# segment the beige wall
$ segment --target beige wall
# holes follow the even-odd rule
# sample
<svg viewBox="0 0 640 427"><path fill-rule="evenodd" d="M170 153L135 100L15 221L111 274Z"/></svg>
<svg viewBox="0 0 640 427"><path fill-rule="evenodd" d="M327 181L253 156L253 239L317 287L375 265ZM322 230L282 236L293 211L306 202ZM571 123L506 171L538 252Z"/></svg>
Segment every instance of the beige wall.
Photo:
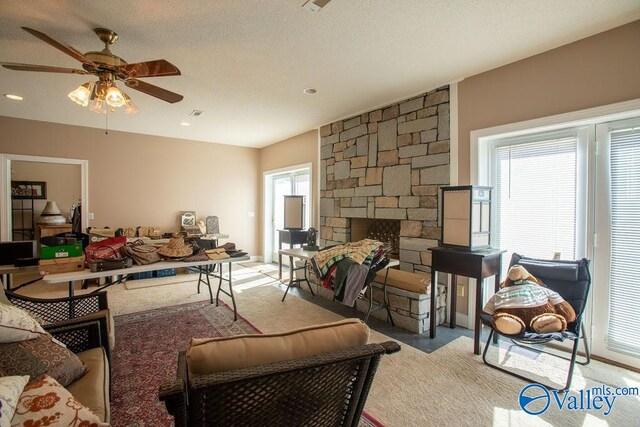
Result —
<svg viewBox="0 0 640 427"><path fill-rule="evenodd" d="M35 214L35 218L39 217L46 204L47 201L54 201L65 217L69 216L70 210L73 204L79 200L81 196L81 170L80 165L72 165L34 162L14 161L11 164L11 181L41 181L46 182L46 187L47 195L46 200L34 200Z"/></svg>
<svg viewBox="0 0 640 427"><path fill-rule="evenodd" d="M230 240L252 255L258 254L258 216L249 217L248 212L258 213L259 207L258 186L260 154L256 149L112 131L106 136L104 130L4 117L0 117L0 153L83 159L89 161L89 211L95 213L95 218L89 225L118 227L145 225L158 225L168 232L179 228L178 215L180 210L195 210L199 219L211 214L219 217L221 231L231 235Z"/></svg>
<svg viewBox="0 0 640 427"><path fill-rule="evenodd" d="M631 23L561 47L463 80L458 86L459 174L459 185L470 183L469 169L470 131L595 107L632 99L640 98L640 20Z"/></svg>
<svg viewBox="0 0 640 427"><path fill-rule="evenodd" d="M267 146L260 150L260 176L259 180L260 204L260 213L258 217L260 218L260 250L262 253L263 236L264 232L263 228L264 186L263 173L279 169L308 163L312 164L311 184L312 194L312 226L319 229L319 139L318 130L316 129Z"/></svg>

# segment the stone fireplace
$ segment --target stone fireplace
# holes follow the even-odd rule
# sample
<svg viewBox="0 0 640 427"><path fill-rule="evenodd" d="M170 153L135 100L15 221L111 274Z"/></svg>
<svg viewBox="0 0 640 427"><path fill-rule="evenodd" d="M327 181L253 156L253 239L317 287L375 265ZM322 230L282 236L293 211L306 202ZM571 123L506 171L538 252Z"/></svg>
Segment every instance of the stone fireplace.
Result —
<svg viewBox="0 0 640 427"><path fill-rule="evenodd" d="M320 245L328 245L360 240L362 227L371 226L373 220L394 220L398 230L396 249L402 270L413 272L430 272L431 259L427 248L437 245L442 233L438 223L439 201L439 186L449 185L449 87L445 86L413 98L325 126L320 129L321 143L321 166Z"/></svg>
<svg viewBox="0 0 640 427"><path fill-rule="evenodd" d="M438 224L439 204L439 186L449 185L450 159L449 87L445 86L398 103L324 126L320 129L321 153L320 246L338 244L370 237L382 241L391 248L391 257L399 258L401 270L417 273L430 273L431 256L427 248L437 246L442 233ZM414 332L422 333L428 330L430 303L429 294L419 294L388 287L390 307L397 325ZM437 325L444 321L446 309L446 290L444 285L438 285ZM374 290L373 298L376 303L380 302L383 293L379 287ZM366 311L367 301L358 300L358 310ZM333 295L318 286L317 292L329 298ZM381 310L375 316L385 319L387 314Z"/></svg>

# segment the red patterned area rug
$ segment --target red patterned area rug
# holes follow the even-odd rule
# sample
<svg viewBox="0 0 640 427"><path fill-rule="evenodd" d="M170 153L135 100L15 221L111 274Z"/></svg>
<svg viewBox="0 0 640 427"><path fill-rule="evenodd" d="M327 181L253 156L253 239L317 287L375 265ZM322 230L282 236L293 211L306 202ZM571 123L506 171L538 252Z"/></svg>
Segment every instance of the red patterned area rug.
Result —
<svg viewBox="0 0 640 427"><path fill-rule="evenodd" d="M204 302L197 302L119 316L115 317L116 344L112 357L112 383L111 422L114 427L173 426L173 418L167 412L163 403L158 400L158 388L164 380L176 377L177 356L180 351L186 351L190 337L214 337L261 333L255 326L241 316L233 323L233 310L223 303L220 307ZM384 425L363 411L359 427L376 427Z"/></svg>

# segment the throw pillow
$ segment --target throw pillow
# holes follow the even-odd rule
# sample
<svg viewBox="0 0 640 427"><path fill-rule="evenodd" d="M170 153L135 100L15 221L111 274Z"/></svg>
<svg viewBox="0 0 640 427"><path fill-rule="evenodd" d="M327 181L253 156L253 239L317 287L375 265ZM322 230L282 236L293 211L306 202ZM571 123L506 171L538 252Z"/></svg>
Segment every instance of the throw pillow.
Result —
<svg viewBox="0 0 640 427"><path fill-rule="evenodd" d="M0 427L11 427L11 420L15 412L19 397L23 390L29 379L29 376L6 376L4 377L0 377Z"/></svg>
<svg viewBox="0 0 640 427"><path fill-rule="evenodd" d="M358 319L346 319L341 321L308 327L281 333L269 334L243 335L206 339L191 339L189 349L186 354L189 372L193 375L202 375L295 359L318 354L331 352L366 344L369 338L370 332L368 326Z"/></svg>
<svg viewBox="0 0 640 427"><path fill-rule="evenodd" d="M5 294L4 289L0 289L0 304L12 305L12 304ZM0 286L2 283L0 279L0 281Z"/></svg>
<svg viewBox="0 0 640 427"><path fill-rule="evenodd" d="M0 344L0 376L15 375L30 375L32 379L44 374L48 374L64 386L69 384L84 374L84 366L78 357L67 349L55 343L50 335L46 334L35 339L7 344Z"/></svg>
<svg viewBox="0 0 640 427"><path fill-rule="evenodd" d="M0 304L0 343L8 343L33 339L46 333L38 323L25 311L12 305L4 304Z"/></svg>
<svg viewBox="0 0 640 427"><path fill-rule="evenodd" d="M24 426L28 425L39 426L51 425L70 426L105 427L110 425L100 421L96 415L80 403L60 384L54 379L46 375L25 386L19 400L12 423L13 426Z"/></svg>

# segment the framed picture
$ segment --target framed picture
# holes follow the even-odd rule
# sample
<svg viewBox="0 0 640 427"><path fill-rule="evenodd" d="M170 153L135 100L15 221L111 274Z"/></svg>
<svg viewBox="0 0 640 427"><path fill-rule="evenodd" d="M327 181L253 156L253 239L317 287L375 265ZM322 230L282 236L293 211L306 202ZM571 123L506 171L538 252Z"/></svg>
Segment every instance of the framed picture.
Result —
<svg viewBox="0 0 640 427"><path fill-rule="evenodd" d="M32 181L11 181L11 193L13 199L47 199L46 182Z"/></svg>

